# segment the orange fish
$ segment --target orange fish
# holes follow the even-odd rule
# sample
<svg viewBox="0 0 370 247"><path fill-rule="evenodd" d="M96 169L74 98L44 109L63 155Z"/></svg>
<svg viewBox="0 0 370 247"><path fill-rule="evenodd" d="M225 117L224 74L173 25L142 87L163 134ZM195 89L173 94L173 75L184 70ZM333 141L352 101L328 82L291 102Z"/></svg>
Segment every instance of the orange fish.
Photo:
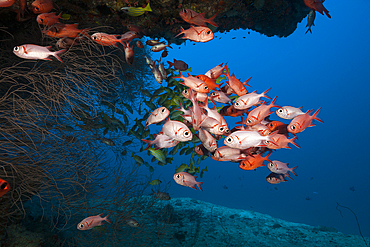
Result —
<svg viewBox="0 0 370 247"><path fill-rule="evenodd" d="M5 194L11 189L9 183L6 181L2 179L0 179L0 198Z"/></svg>
<svg viewBox="0 0 370 247"><path fill-rule="evenodd" d="M43 13L38 15L36 20L40 25L51 26L57 23L60 18L61 18L62 12L57 16L55 13Z"/></svg>
<svg viewBox="0 0 370 247"><path fill-rule="evenodd" d="M183 9L183 10L179 12L180 17L185 21L191 24L193 24L197 26L207 26L206 23L208 23L216 27L218 27L218 25L214 22L214 18L217 16L218 12L215 15L208 19L205 18L203 13L198 13L190 9Z"/></svg>
<svg viewBox="0 0 370 247"><path fill-rule="evenodd" d="M223 116L227 116L236 117L241 116L248 111L246 110L239 110L234 108L234 105L228 105L224 106L220 111L220 114Z"/></svg>
<svg viewBox="0 0 370 247"><path fill-rule="evenodd" d="M321 14L324 15L323 13L324 11L328 18L332 18L331 17L328 10L323 6L323 0L304 0L305 5L312 9L313 9L317 11Z"/></svg>
<svg viewBox="0 0 370 247"><path fill-rule="evenodd" d="M104 214L98 214L100 215L92 216L88 217L83 220L77 225L77 229L80 230L89 230L97 226L99 226L103 225L103 221L105 221L111 224L112 223L108 218L110 214L103 218L101 216Z"/></svg>
<svg viewBox="0 0 370 247"><path fill-rule="evenodd" d="M246 119L245 125L246 124L247 126L251 126L259 123L272 113L274 113L269 111L271 107L280 107L274 104L276 100L277 97L275 97L269 105L267 105L263 104L252 110L251 110Z"/></svg>
<svg viewBox="0 0 370 247"><path fill-rule="evenodd" d="M24 12L26 5L26 0L19 0L19 10L17 14L17 21L20 21L23 17L24 19Z"/></svg>
<svg viewBox="0 0 370 247"><path fill-rule="evenodd" d="M212 90L216 90L216 88L219 88L220 90L220 86L217 84L216 83L216 79L212 79L209 77L205 75L201 74L196 76L195 77L201 80L206 83L209 89Z"/></svg>
<svg viewBox="0 0 370 247"><path fill-rule="evenodd" d="M78 24L67 24L57 23L48 29L43 31L45 33L50 37L63 38L63 37L76 38L81 33L87 36L89 36L86 32L90 29L80 29L82 30L77 29Z"/></svg>
<svg viewBox="0 0 370 247"><path fill-rule="evenodd" d="M8 7L12 6L15 2L15 0L0 0L0 7Z"/></svg>
<svg viewBox="0 0 370 247"><path fill-rule="evenodd" d="M104 33L93 33L95 34L91 35L91 38L97 43L104 46L112 46L119 47L115 44L117 43L121 43L121 40L118 38L122 36L120 35L112 35Z"/></svg>
<svg viewBox="0 0 370 247"><path fill-rule="evenodd" d="M214 37L214 35L212 31L207 27L195 26L191 26L190 28L186 30L181 27L181 32L175 36L175 38L180 35L183 34L184 34L184 36L180 38L184 39L188 39L191 40L195 42L207 42L213 39Z"/></svg>
<svg viewBox="0 0 370 247"><path fill-rule="evenodd" d="M53 2L50 0L35 0L31 5L32 10L34 14L46 13L50 12L53 8Z"/></svg>
<svg viewBox="0 0 370 247"><path fill-rule="evenodd" d="M310 110L308 111L304 114L297 116L296 117L292 119L291 123L289 124L287 128L290 133L295 134L296 134L303 131L304 130L308 127L311 127L316 126L311 122L314 120L316 120L323 123L323 121L317 117L317 115L319 112L321 108L321 107L311 116L308 114L314 110Z"/></svg>
<svg viewBox="0 0 370 247"><path fill-rule="evenodd" d="M261 154L261 153L255 156L249 156L244 160L242 160L239 164L239 168L243 169L244 170L253 170L259 167L264 166L266 166L262 163L265 161L267 161L271 162L268 158L271 154L273 152L269 151L271 152L266 156L264 158Z"/></svg>
<svg viewBox="0 0 370 247"><path fill-rule="evenodd" d="M239 97L248 93L245 87L245 86L249 86L250 87L250 85L248 85L248 83L251 78L251 77L244 82L243 83L234 76L236 75L232 74L230 77L229 70L226 64L225 63L225 67L227 72L226 74L224 73L227 77L228 79L227 84Z"/></svg>
<svg viewBox="0 0 370 247"><path fill-rule="evenodd" d="M299 148L301 147L296 143L294 141L298 138L295 136L294 138L290 139L287 138L287 136L280 134L276 134L276 135L272 137L272 141L277 145L275 145L271 143L267 143L267 148L273 149L277 149L284 148L290 149L291 148L287 145L290 143L294 145Z"/></svg>
<svg viewBox="0 0 370 247"><path fill-rule="evenodd" d="M280 134L288 134L287 128L288 124L286 124L280 121L272 121L270 122L266 125L272 133L273 132L277 130L278 130L279 135Z"/></svg>

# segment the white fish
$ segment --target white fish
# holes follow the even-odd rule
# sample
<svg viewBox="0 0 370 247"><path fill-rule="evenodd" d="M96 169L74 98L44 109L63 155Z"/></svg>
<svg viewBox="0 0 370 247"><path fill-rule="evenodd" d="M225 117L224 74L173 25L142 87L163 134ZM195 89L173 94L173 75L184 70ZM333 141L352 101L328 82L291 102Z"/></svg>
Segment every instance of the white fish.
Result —
<svg viewBox="0 0 370 247"><path fill-rule="evenodd" d="M297 116L304 114L306 113L302 112L300 108L296 108L291 106L285 106L276 110L276 114L281 118L286 119L292 119Z"/></svg>
<svg viewBox="0 0 370 247"><path fill-rule="evenodd" d="M242 130L240 131L235 131L225 138L224 143L226 145L232 148L242 149L246 149L252 147L266 146L265 142L273 143L272 138L276 133L266 136L262 136L259 132L255 131Z"/></svg>
<svg viewBox="0 0 370 247"><path fill-rule="evenodd" d="M241 110L249 108L258 103L261 97L265 97L270 99L270 97L266 96L266 94L271 88L268 89L261 94L257 94L256 91L241 96L235 101L234 106L235 109Z"/></svg>
<svg viewBox="0 0 370 247"><path fill-rule="evenodd" d="M184 123L177 121L173 121L171 120L169 118L163 126L161 132L162 133L170 137L175 140L182 142L188 141L192 140L192 134L190 130Z"/></svg>
<svg viewBox="0 0 370 247"><path fill-rule="evenodd" d="M160 107L156 109L150 114L150 115L147 119L145 126L145 130L150 124L158 123L164 120L169 116L170 112L166 107Z"/></svg>
<svg viewBox="0 0 370 247"><path fill-rule="evenodd" d="M200 130L199 128L199 135L198 133L199 138L203 145L208 151L213 152L217 149L217 142L213 136L207 131L201 128Z"/></svg>
<svg viewBox="0 0 370 247"><path fill-rule="evenodd" d="M34 59L49 60L53 60L49 58L49 56L53 56L59 60L61 62L63 62L59 56L58 55L65 52L67 50L65 49L53 52L49 50L52 46L48 46L46 47L30 44L27 44L23 45L14 47L13 52L13 53L19 57L26 59Z"/></svg>
<svg viewBox="0 0 370 247"><path fill-rule="evenodd" d="M288 163L284 163L277 160L272 160L267 166L270 171L277 174L285 174L289 172L292 172L296 177L297 175L293 170L297 168L299 166L292 167L294 168L289 168L288 165L289 165Z"/></svg>

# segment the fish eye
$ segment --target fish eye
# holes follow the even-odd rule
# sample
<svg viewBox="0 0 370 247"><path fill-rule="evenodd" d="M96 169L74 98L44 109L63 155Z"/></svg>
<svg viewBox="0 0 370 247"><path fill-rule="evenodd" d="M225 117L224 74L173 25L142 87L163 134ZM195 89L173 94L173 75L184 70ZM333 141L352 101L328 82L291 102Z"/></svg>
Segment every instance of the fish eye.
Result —
<svg viewBox="0 0 370 247"><path fill-rule="evenodd" d="M205 86L204 89L207 90L208 88L208 86Z"/></svg>
<svg viewBox="0 0 370 247"><path fill-rule="evenodd" d="M268 165L271 167L273 167L273 163L271 161Z"/></svg>
<svg viewBox="0 0 370 247"><path fill-rule="evenodd" d="M273 127L273 123L269 123L268 125L269 127Z"/></svg>
<svg viewBox="0 0 370 247"><path fill-rule="evenodd" d="M229 129L226 129L225 132L227 135L229 133Z"/></svg>
<svg viewBox="0 0 370 247"><path fill-rule="evenodd" d="M16 48L15 46L13 50L15 51L19 51L19 46L16 46Z"/></svg>
<svg viewBox="0 0 370 247"><path fill-rule="evenodd" d="M222 128L221 126L219 129L220 132L223 132L224 130L223 126Z"/></svg>
<svg viewBox="0 0 370 247"><path fill-rule="evenodd" d="M96 36L92 36L93 40L96 40L98 38Z"/></svg>
<svg viewBox="0 0 370 247"><path fill-rule="evenodd" d="M177 173L176 178L178 178L179 180L180 176L179 173L178 175Z"/></svg>
<svg viewBox="0 0 370 247"><path fill-rule="evenodd" d="M249 119L245 122L250 123L251 123L253 122Z"/></svg>
<svg viewBox="0 0 370 247"><path fill-rule="evenodd" d="M80 225L79 223L79 228L83 228L84 226L84 224L82 222Z"/></svg>
<svg viewBox="0 0 370 247"><path fill-rule="evenodd" d="M188 90L185 89L184 92L186 94L188 94Z"/></svg>
<svg viewBox="0 0 370 247"><path fill-rule="evenodd" d="M297 129L296 128L295 125L292 125L290 128L293 130Z"/></svg>
<svg viewBox="0 0 370 247"><path fill-rule="evenodd" d="M36 6L35 9L38 11L40 11L39 7Z"/></svg>
<svg viewBox="0 0 370 247"><path fill-rule="evenodd" d="M7 188L7 184L5 181L2 185L1 183L0 189L4 190L5 189Z"/></svg>
<svg viewBox="0 0 370 247"><path fill-rule="evenodd" d="M165 108L163 108L162 111L163 114L165 112Z"/></svg>
<svg viewBox="0 0 370 247"><path fill-rule="evenodd" d="M283 109L279 108L281 109L278 109L279 114L280 113L283 113Z"/></svg>
<svg viewBox="0 0 370 247"><path fill-rule="evenodd" d="M211 31L207 31L206 34L209 35Z"/></svg>
<svg viewBox="0 0 370 247"><path fill-rule="evenodd" d="M185 131L184 134L185 137L190 136L190 133L187 131Z"/></svg>
<svg viewBox="0 0 370 247"><path fill-rule="evenodd" d="M214 96L216 96L216 94L217 93L213 92L209 95Z"/></svg>
<svg viewBox="0 0 370 247"><path fill-rule="evenodd" d="M233 139L230 137L229 136L226 140L227 143L231 143Z"/></svg>
<svg viewBox="0 0 370 247"><path fill-rule="evenodd" d="M238 101L237 103L236 101L235 106L239 106L240 105Z"/></svg>

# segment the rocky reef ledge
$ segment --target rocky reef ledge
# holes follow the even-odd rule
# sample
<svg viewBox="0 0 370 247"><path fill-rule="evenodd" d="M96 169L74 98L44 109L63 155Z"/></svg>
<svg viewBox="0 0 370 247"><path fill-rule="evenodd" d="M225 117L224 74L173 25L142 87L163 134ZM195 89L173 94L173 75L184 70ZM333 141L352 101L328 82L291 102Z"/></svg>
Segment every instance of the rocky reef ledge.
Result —
<svg viewBox="0 0 370 247"><path fill-rule="evenodd" d="M140 202L137 213L130 216L139 222L140 227L131 227L122 223L119 217L124 214L125 206L121 205L112 206L108 211L115 210L109 217L112 221L112 225L105 223L103 227L97 227L89 231L78 231L75 226L84 217L77 215L62 224L67 227L54 231L46 219L49 213L30 203L26 206L27 214L24 220L14 225L7 226L6 233L0 231L0 246L64 246L67 242L72 241L68 246L157 246L186 247L194 246L198 247L209 246L216 247L220 246L247 247L291 247L295 246L309 247L318 246L333 247L363 247L367 245L360 236L343 234L334 228L322 226L312 226L280 220L267 215L247 210L233 209L189 198L173 198L168 201L160 201L151 196L142 196ZM141 206L150 204L150 210ZM98 238L85 245L89 239ZM103 212L90 212L90 214L98 214ZM368 243L370 238L365 238ZM94 204L93 200L88 204Z"/></svg>

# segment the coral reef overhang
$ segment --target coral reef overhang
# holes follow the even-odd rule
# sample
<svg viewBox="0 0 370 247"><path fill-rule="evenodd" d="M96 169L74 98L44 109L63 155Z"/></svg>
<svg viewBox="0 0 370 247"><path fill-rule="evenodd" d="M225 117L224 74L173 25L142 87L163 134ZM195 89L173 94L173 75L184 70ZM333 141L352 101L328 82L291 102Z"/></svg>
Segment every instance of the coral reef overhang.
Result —
<svg viewBox="0 0 370 247"><path fill-rule="evenodd" d="M236 0L219 0L213 1L205 0L201 1L163 0L150 1L152 12L147 12L142 15L135 17L130 16L122 12L121 7L134 6L146 6L146 1L121 0L117 1L107 0L94 0L90 1L82 0L54 0L55 3L58 8L56 12L62 11L64 13L70 15L69 23L78 23L82 26L90 27L97 26L109 26L114 28L115 32L126 31L126 25L130 23L135 24L145 29L147 35L151 37L162 37L174 43L180 43L184 41L180 39L174 39L174 36L180 32L180 27L186 28L191 26L180 18L179 13L182 9L191 9L199 13L204 13L205 17L209 18L216 14L214 21L220 26L214 32L225 32L238 29L249 29L271 37L271 36L286 37L294 32L299 22L306 17L310 9L305 5L303 0ZM15 20L12 18L3 18L2 23L6 26ZM9 11L9 14L15 16L15 12ZM16 5L11 8L17 8ZM4 9L2 15L4 16Z"/></svg>

